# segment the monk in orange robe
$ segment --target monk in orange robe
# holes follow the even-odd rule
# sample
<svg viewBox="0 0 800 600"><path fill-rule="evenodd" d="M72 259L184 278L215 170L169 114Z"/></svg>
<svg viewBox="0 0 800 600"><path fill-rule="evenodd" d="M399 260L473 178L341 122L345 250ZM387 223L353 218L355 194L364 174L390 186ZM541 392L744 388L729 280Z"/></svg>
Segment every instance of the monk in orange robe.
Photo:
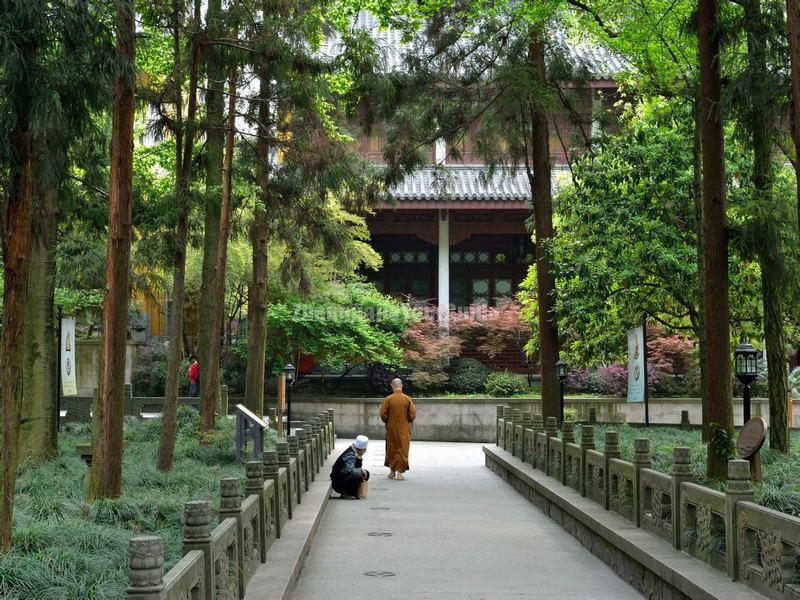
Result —
<svg viewBox="0 0 800 600"><path fill-rule="evenodd" d="M380 416L386 427L386 435L385 466L390 468L389 479L404 480L403 473L410 468L408 460L410 441L410 425L416 418L416 408L411 398L402 392L402 381L396 377L392 382L393 393L385 399L380 409Z"/></svg>

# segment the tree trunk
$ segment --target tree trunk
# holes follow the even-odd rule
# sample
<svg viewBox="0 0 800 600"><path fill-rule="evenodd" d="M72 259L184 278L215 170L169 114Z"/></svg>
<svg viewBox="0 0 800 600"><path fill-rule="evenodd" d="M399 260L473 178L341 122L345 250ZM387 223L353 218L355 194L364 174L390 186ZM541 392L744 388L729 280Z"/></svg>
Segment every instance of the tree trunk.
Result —
<svg viewBox="0 0 800 600"><path fill-rule="evenodd" d="M198 347L200 374L200 384L203 401L201 405L201 419L203 431L213 429L215 409L219 392L214 382L219 380L219 363L211 361L212 345L219 343L219 329L213 328L213 300L214 276L219 248L220 212L224 142L224 97L225 61L219 45L212 44L206 47L207 79L207 90L205 94L206 108L206 192L204 217L203 259L198 311L200 333ZM221 0L209 0L206 15L209 42L222 38L222 17ZM213 396L213 400L204 400Z"/></svg>
<svg viewBox="0 0 800 600"><path fill-rule="evenodd" d="M705 392L709 426L714 432L708 444L708 476L713 479L725 479L727 472L727 462L731 455L733 430L730 358L728 247L726 223L725 168L722 116L720 112L721 78L718 30L719 0L698 0L698 33L701 87L701 126L703 162L704 313L706 342Z"/></svg>
<svg viewBox="0 0 800 600"><path fill-rule="evenodd" d="M250 410L262 416L264 410L264 388L266 344L268 220L267 210L269 193L270 153L269 135L270 111L270 92L269 77L263 70L260 76L259 136L256 152L258 163L258 179L260 191L260 198L256 206L250 233L252 248L253 273L248 298L248 357L246 373L245 403Z"/></svg>
<svg viewBox="0 0 800 600"><path fill-rule="evenodd" d="M702 435L703 441L707 442L711 440L711 431L708 416L710 410L708 404L708 397L705 393L706 373L706 353L704 297L703 291L704 271L703 211L702 164L702 141L700 107L700 95L695 98L693 113L694 128L693 151L693 181L692 186L695 205L695 226L697 241L698 284L696 298L697 311L698 317L695 332L698 339L698 352L700 376L700 395L702 406Z"/></svg>
<svg viewBox="0 0 800 600"><path fill-rule="evenodd" d="M786 367L783 297L784 292L782 271L779 264L780 242L776 224L770 223L764 229L759 250L761 273L765 341L767 350L770 415L769 435L771 448L788 455L789 449L788 410L787 403L788 387ZM751 104L749 120L754 159L753 168L753 180L756 205L772 207L775 202L773 192L772 157L774 134L774 122L768 113L769 108L756 100L760 95L759 89L767 81L766 38L759 0L748 0L743 3L746 29L751 88L750 93Z"/></svg>
<svg viewBox="0 0 800 600"><path fill-rule="evenodd" d="M202 403L205 410L201 417L203 431L208 431L214 427L214 412L219 384L220 334L224 317L226 262L232 187L232 166L234 147L236 107L236 86L237 70L235 66L231 69L229 88L229 102L223 171L222 198L218 236L219 244L213 280L212 313L211 331L216 333L209 348L208 361L213 367L206 380L208 384L202 391Z"/></svg>
<svg viewBox="0 0 800 600"><path fill-rule="evenodd" d="M58 377L58 345L54 311L54 283L55 255L58 221L58 190L54 185L41 186L37 185L38 199L34 204L31 216L31 237L29 258L24 340L25 360L23 367L24 377L24 397L22 411L20 450L23 460L45 460L58 455L57 438L58 416L56 404Z"/></svg>
<svg viewBox="0 0 800 600"><path fill-rule="evenodd" d="M170 343L165 390L165 400L157 462L157 469L167 471L173 467L180 374L179 370L184 352L183 343L184 321L186 254L190 205L190 186L196 111L196 105L200 48L197 31L193 35L191 43L190 76L187 120L183 122L181 97L183 86L183 75L181 63L180 31L182 20L176 24L174 38L175 79L178 90L176 101L176 118L178 125L176 133L176 182L177 216L172 298L172 318L170 332ZM194 23L199 26L200 0L195 0ZM175 12L183 17L183 1L175 3Z"/></svg>
<svg viewBox="0 0 800 600"><path fill-rule="evenodd" d="M529 175L533 204L535 231L535 248L540 356L542 412L544 418L560 416L560 384L556 371L556 364L559 359L559 342L557 325L554 313L556 294L555 280L551 273L547 248L554 235L552 217L551 172L548 120L547 111L534 106L531 110L531 161L533 173ZM543 41L536 39L529 44L529 59L542 86L546 86L546 76Z"/></svg>
<svg viewBox="0 0 800 600"><path fill-rule="evenodd" d="M32 137L29 125L26 102L20 98L15 100L17 122L15 129L11 132L12 162L10 171L9 190L3 217L3 250L5 283L2 322L2 366L0 370L0 393L2 397L3 422L2 449L2 498L0 505L0 549L4 554L11 549L13 509L19 457L19 435L24 385L23 380L23 334L25 326L26 302L30 237L30 215L33 186L33 164ZM35 59L36 48L27 44L23 50L31 65ZM26 93L22 89L19 94L24 97Z"/></svg>
<svg viewBox="0 0 800 600"><path fill-rule="evenodd" d="M762 292L764 319L764 329L768 366L769 411L770 416L769 437L770 448L788 455L790 449L787 396L788 390L785 347L783 292L781 270L775 266L769 258L765 258L760 261L761 269Z"/></svg>
<svg viewBox="0 0 800 600"><path fill-rule="evenodd" d="M786 0L787 14L787 37L788 37L792 92L791 111L792 134L797 160L800 161L800 0ZM800 173L796 173L798 229L800 232Z"/></svg>
<svg viewBox="0 0 800 600"><path fill-rule="evenodd" d="M93 417L93 430L97 433L87 492L88 499L119 497L121 491L124 402L124 379L126 352L131 236L131 208L135 79L130 72L135 60L135 41L134 0L121 0L117 6L117 49L120 60L126 62L125 68L120 68L115 79L112 123L111 164L109 191L109 218L100 361L100 370L97 412Z"/></svg>

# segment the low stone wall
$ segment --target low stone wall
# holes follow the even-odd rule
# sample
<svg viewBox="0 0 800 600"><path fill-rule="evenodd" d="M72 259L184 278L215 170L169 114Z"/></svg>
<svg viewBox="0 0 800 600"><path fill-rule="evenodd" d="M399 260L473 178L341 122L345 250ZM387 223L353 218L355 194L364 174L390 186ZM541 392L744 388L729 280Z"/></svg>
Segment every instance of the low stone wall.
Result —
<svg viewBox="0 0 800 600"><path fill-rule="evenodd" d="M264 452L263 460L246 462L246 498L242 499L239 478L222 479L220 483L220 508L218 512L218 525L211 530L211 506L206 500L185 503L183 557L168 573L164 574L163 541L159 536L143 536L134 538L129 541L129 586L126 593L127 600L240 600L245 597L248 584L261 564L267 561L268 553L287 521L279 515L291 515L291 508L302 500L303 495L308 489L308 478L318 473L325 459L333 449L336 436L333 412L326 411L317 415L284 442L279 442L277 451ZM298 467L303 464L302 478Z"/></svg>
<svg viewBox="0 0 800 600"><path fill-rule="evenodd" d="M416 398L417 418L413 426L413 439L429 441L488 442L495 440L495 405L501 402L521 411L541 412L541 400L520 398L486 398ZM345 436L365 435L383 439L384 427L379 417L380 398L308 398L300 396L292 400L292 415L314 414L322 408L334 407L337 417L337 429ZM644 423L644 404L629 403L617 398L580 398L565 400L566 407L576 409L579 421L589 421L590 408L595 410L597 421L603 423ZM650 421L654 424L680 425L682 411L688 411L691 424L702 423L702 408L699 398L679 398L675 399L654 399L650 401ZM753 416L762 416L769 422L768 399L753 399L751 412ZM743 421L741 399L734 399L734 422L739 424ZM794 417L794 426L800 426L800 409Z"/></svg>
<svg viewBox="0 0 800 600"><path fill-rule="evenodd" d="M543 431L541 417L498 405L496 432L498 445L484 447L487 466L555 520L645 596L653 599L761 598L747 587L774 600L800 597L799 577L800 519L755 504L748 461L729 460L727 485L725 493L693 483L689 448L675 448L672 474L660 473L651 469L649 439L635 439L633 462L620 459L617 432L606 431L604 452L595 451L593 426L583 425L576 444L572 422L565 422L559 437L554 418L549 418ZM516 429L522 427L522 435L516 435Z"/></svg>

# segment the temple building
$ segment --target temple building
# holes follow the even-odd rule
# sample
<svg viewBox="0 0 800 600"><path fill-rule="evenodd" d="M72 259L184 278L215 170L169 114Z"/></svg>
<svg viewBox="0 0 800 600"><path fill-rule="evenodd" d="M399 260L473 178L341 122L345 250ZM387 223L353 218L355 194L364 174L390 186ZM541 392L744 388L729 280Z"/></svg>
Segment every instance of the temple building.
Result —
<svg viewBox="0 0 800 600"><path fill-rule="evenodd" d="M500 306L514 297L534 258L534 248L526 222L532 213L530 187L525 169L498 168L492 177L487 177L486 169L467 135L454 160L452 149L440 141L431 150L430 165L415 172L390 192L390 197L368 221L373 246L383 257L384 265L380 272L367 274L380 290L429 302L438 307L440 322L448 312L472 305ZM583 122L597 134L599 125L593 118L601 109L610 108L619 97L614 77L624 66L619 58L595 45L566 45L574 58L591 66L592 77L583 89L576 90L580 103L577 109ZM577 125L564 111L553 115L550 125L550 144L553 192L570 180L567 153L574 140L582 137ZM383 54L385 70L403 70L403 56L410 50L403 44L399 32L379 29L375 18L362 11L356 26L371 32ZM369 135L361 135L359 141L362 155L378 164L383 162L383 130L378 124ZM328 42L332 53L337 43L334 39Z"/></svg>

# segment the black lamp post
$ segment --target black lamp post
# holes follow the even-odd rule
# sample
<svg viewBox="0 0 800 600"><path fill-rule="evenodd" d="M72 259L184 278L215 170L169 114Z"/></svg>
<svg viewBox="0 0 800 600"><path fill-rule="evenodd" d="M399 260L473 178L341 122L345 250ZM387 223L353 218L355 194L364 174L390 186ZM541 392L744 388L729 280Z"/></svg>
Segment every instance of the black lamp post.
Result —
<svg viewBox="0 0 800 600"><path fill-rule="evenodd" d="M287 436L291 434L291 390L295 375L295 368L291 361L282 369L285 376L286 386L287 414L287 425L286 434Z"/></svg>
<svg viewBox="0 0 800 600"><path fill-rule="evenodd" d="M556 372L560 382L560 423L563 423L564 419L564 383L567 376L567 366L566 362L561 359L556 363Z"/></svg>
<svg viewBox="0 0 800 600"><path fill-rule="evenodd" d="M735 376L743 384L743 407L744 423L750 420L750 407L751 397L750 384L754 382L758 375L758 356L759 352L749 343L741 343L734 349Z"/></svg>

